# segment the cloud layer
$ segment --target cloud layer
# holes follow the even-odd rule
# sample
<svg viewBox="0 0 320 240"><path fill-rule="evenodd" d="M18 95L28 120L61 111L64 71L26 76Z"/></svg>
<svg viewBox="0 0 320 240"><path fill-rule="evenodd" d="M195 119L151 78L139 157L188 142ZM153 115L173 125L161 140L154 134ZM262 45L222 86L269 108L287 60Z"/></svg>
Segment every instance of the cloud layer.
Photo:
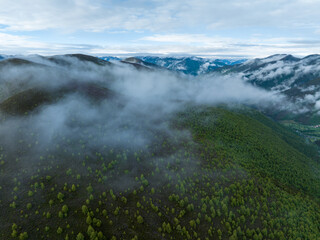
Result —
<svg viewBox="0 0 320 240"><path fill-rule="evenodd" d="M102 31L108 29L143 30L160 31L164 31L181 28L186 26L197 27L201 25L205 28L245 27L250 26L273 26L299 28L317 28L320 18L317 10L320 6L319 1L305 0L295 0L291 1L285 0L261 0L212 1L207 0L195 1L188 0L184 1L178 0L171 1L165 0L151 0L153 1L140 0L132 2L127 0L122 1L106 0L108 1L96 0L92 1L86 0L47 1L35 0L32 5L26 0L11 1L5 0L0 1L0 11L1 19L0 24L7 25L7 28L11 30L27 31L32 30L42 30L50 28L61 29L67 31L83 30L94 31Z"/></svg>
<svg viewBox="0 0 320 240"><path fill-rule="evenodd" d="M60 54L68 52L79 52L93 54L124 54L128 55L143 54L168 54L177 55L188 54L206 56L225 56L260 57L278 53L288 53L298 55L305 55L320 52L319 31L320 17L317 10L320 6L320 1L303 0L279 0L211 1L207 0L193 1L141 0L135 1L95 0L91 1L87 0L46 1L36 0L31 4L26 0L11 1L4 0L0 2L0 53L14 54L21 53Z"/></svg>
<svg viewBox="0 0 320 240"><path fill-rule="evenodd" d="M21 156L21 161L17 164L27 172L33 174L34 170L30 161L41 162L42 156L53 155L65 158L72 158L77 165L79 160L85 155L91 158L96 159L96 152L105 152L105 148L117 152L120 148L120 154L124 154L128 149L134 152L147 151L156 151L151 146L157 146L167 139L174 142L191 141L191 135L188 131L175 129L170 124L178 112L183 111L188 107L205 105L214 106L218 104L248 104L260 107L265 107L282 102L283 98L279 95L259 89L242 81L239 77L235 76L224 77L216 75L211 75L197 78L181 76L168 71L138 70L132 66L120 63L109 66L98 66L92 63L79 61L76 57L57 56L50 60L39 56L34 56L26 58L38 64L7 65L0 68L0 103L9 98L28 89L36 89L36 91L45 91L50 94L64 92L63 96L41 105L32 113L11 116L0 110L0 134L1 144L6 150L7 156L15 156L17 152L17 144L24 142L30 143ZM86 92L89 88L93 92L93 96L102 89L110 89L116 97L97 99ZM161 153L166 164L172 160L181 147L177 147L173 152ZM123 166L127 168L129 162L123 162ZM148 160L154 160L151 154ZM72 91L66 91L70 86Z"/></svg>

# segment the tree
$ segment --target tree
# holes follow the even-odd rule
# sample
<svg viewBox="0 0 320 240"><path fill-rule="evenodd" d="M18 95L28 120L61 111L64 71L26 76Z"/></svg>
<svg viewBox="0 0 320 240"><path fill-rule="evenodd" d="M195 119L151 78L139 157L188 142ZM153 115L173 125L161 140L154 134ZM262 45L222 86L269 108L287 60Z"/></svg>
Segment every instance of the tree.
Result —
<svg viewBox="0 0 320 240"><path fill-rule="evenodd" d="M28 238L28 236L27 232L23 232L25 233L21 233L19 236L19 240L24 240Z"/></svg>
<svg viewBox="0 0 320 240"><path fill-rule="evenodd" d="M61 227L58 227L57 232L59 234L61 234L63 230Z"/></svg>
<svg viewBox="0 0 320 240"><path fill-rule="evenodd" d="M137 218L138 223L141 224L145 221L144 220L143 217L139 215Z"/></svg>
<svg viewBox="0 0 320 240"><path fill-rule="evenodd" d="M76 240L84 240L84 237L82 233L78 233L77 238L76 236Z"/></svg>
<svg viewBox="0 0 320 240"><path fill-rule="evenodd" d="M62 210L62 212L66 214L68 211L68 209L67 205L63 205Z"/></svg>
<svg viewBox="0 0 320 240"><path fill-rule="evenodd" d="M88 215L86 219L86 222L89 226L92 222L92 220L89 214Z"/></svg>
<svg viewBox="0 0 320 240"><path fill-rule="evenodd" d="M83 205L82 207L82 211L85 216L88 212L88 209L86 205Z"/></svg>
<svg viewBox="0 0 320 240"><path fill-rule="evenodd" d="M64 194L63 195L60 191L57 196L57 198L61 201L59 202L63 202Z"/></svg>

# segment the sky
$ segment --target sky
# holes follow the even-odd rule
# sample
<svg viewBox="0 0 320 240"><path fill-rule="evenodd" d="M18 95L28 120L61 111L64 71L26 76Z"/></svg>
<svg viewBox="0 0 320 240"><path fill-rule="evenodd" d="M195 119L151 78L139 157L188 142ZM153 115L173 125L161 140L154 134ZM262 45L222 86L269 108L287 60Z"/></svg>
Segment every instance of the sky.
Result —
<svg viewBox="0 0 320 240"><path fill-rule="evenodd" d="M299 56L303 56L320 53L320 0L177 0L40 0L0 0L0 54L34 54L49 55L71 53L83 53L97 56L174 55L178 56L193 55L207 57L242 58L264 57L274 54L284 53Z"/></svg>

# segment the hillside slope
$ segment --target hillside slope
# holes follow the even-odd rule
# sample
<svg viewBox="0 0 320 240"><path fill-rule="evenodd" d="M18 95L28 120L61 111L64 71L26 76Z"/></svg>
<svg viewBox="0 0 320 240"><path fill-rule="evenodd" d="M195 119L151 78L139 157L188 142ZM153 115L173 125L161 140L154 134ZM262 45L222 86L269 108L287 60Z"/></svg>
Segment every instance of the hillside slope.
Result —
<svg viewBox="0 0 320 240"><path fill-rule="evenodd" d="M1 144L0 185L0 219L2 223L0 230L0 238L5 239L16 238L25 239L105 239L320 239L319 184L319 166L315 151L312 146L306 145L300 137L253 110L240 110L221 107L204 107L198 108L191 108L178 114L169 124L174 134L169 135L160 131L153 131L155 139L151 144L140 149L104 147L100 149L97 141L104 130L99 124L95 126L99 131L94 135L89 136L79 128L81 139L69 140L64 135L56 136L58 145L52 146L39 156L32 149L37 140L37 132L31 133L25 128L18 138L20 151L13 154L5 144ZM135 140L135 136L131 135L127 139L128 143ZM81 120L74 119L73 125L81 124ZM188 136L185 131L191 131L192 137Z"/></svg>
<svg viewBox="0 0 320 240"><path fill-rule="evenodd" d="M207 144L212 144L218 155L224 156L239 164L250 171L273 179L282 186L286 186L318 198L320 197L319 159L316 147L305 143L304 139L294 133L253 110L238 110L232 111L221 108L213 108L202 111L197 110L189 112L186 116L186 124L192 128L196 139ZM208 117L210 116L219 116L217 117ZM201 122L205 120L205 124Z"/></svg>

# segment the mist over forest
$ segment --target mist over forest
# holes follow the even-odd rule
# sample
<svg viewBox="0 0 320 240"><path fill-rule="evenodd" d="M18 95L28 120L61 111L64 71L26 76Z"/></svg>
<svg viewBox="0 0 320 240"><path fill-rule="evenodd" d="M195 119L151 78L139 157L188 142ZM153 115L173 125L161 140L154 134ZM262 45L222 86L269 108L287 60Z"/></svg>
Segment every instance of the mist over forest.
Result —
<svg viewBox="0 0 320 240"><path fill-rule="evenodd" d="M1 219L0 238L7 239L183 239L296 239L317 239L319 232L320 214L318 208L319 190L319 153L316 132L303 132L302 127L317 130L307 122L316 121L318 115L316 87L312 84L300 85L298 90L287 92L287 88L272 88L259 84L266 76L263 71L274 71L274 64L260 69L261 78L256 74L256 65L244 71L252 63L248 62L223 67L214 71L196 76L158 67L140 60L107 61L88 55L74 54L45 57L38 55L11 57L0 61L0 195ZM280 68L276 68L273 78L280 74ZM257 83L249 80L254 72ZM290 204L290 210L283 202Z"/></svg>
<svg viewBox="0 0 320 240"><path fill-rule="evenodd" d="M237 75L223 76L217 74L195 77L191 77L163 70L145 69L138 69L133 65L121 63L113 64L103 61L97 63L90 61L83 61L75 56L58 56L47 58L39 56L27 57L20 61L10 59L6 62L2 62L0 78L2 119L1 130L2 139L10 145L19 140L21 129L37 133L37 144L30 147L31 154L42 151L58 144L54 139L58 136L63 136L75 142L84 133L95 136L96 140L92 147L100 148L106 145L115 147L119 146L128 148L142 147L152 142L153 132L161 132L168 135L175 135L177 131L169 127L168 121L178 113L191 106L197 107L201 105L216 106L220 104L226 104L232 107L243 104L263 108L277 105L286 98L280 94L255 87L242 81ZM21 106L13 107L15 101L20 101ZM86 144L90 145L90 141L86 139ZM77 152L76 148L68 151ZM34 106L26 106L34 103Z"/></svg>

